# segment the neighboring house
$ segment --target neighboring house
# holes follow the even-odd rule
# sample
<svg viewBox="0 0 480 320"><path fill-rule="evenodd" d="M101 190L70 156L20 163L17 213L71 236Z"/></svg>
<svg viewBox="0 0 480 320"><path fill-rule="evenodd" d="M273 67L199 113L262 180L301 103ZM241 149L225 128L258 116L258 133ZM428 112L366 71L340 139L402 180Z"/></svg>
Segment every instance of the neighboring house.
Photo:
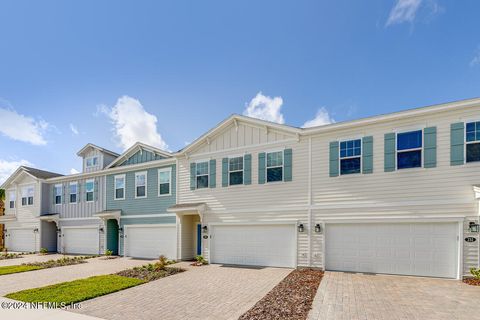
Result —
<svg viewBox="0 0 480 320"><path fill-rule="evenodd" d="M106 172L106 202L107 236L109 245L113 251L126 256L144 258L157 258L162 254L173 259L177 258L176 247L177 239L176 220L175 215L167 212L167 208L176 203L176 159L172 157L171 153L140 143L136 143L113 162L109 166Z"/></svg>
<svg viewBox="0 0 480 320"><path fill-rule="evenodd" d="M55 241L55 248L47 248L51 251L74 254L99 254L105 252L106 226L101 216L105 209L105 176L102 170L120 155L92 144L88 144L76 154L82 158L83 172L79 174L59 177L48 180L49 186L45 191L47 202L47 209L41 218L44 228L48 226L56 230L50 233L51 241Z"/></svg>
<svg viewBox="0 0 480 320"><path fill-rule="evenodd" d="M429 276L456 278L468 273L468 268L479 265L478 207L480 176L480 98L422 108L308 129L299 129L235 115L229 118L175 155L178 159L179 183L178 204L168 210L177 214L179 229L178 257L188 258L201 251L211 263L275 266L284 267L309 266L332 270Z"/></svg>
<svg viewBox="0 0 480 320"><path fill-rule="evenodd" d="M212 263L285 267L315 267L329 270L459 278L472 267L479 267L480 132L480 99L472 99L306 129L292 127L237 115L231 116L182 150L171 153L138 142L121 155L89 144L78 153L84 158L84 173L68 176L47 176L21 166L4 184L7 194L7 213L0 220L7 228L7 246L10 250L25 251L39 250L39 243L53 245L52 230L59 230L59 251L70 253L102 253L106 248L126 257L155 258L162 254L174 259L189 260L200 254ZM28 204L18 208L17 199ZM9 199L16 203L9 210Z"/></svg>
<svg viewBox="0 0 480 320"><path fill-rule="evenodd" d="M58 174L23 166L17 169L4 183L2 186L6 193L6 202L5 215L0 217L0 224L4 224L5 240L5 246L10 251L28 252L39 251L41 247L45 247L53 249L54 245L49 237L50 231L48 228L42 228L40 221L40 216L48 206L48 201L45 196L45 189L48 189L47 179L62 176Z"/></svg>

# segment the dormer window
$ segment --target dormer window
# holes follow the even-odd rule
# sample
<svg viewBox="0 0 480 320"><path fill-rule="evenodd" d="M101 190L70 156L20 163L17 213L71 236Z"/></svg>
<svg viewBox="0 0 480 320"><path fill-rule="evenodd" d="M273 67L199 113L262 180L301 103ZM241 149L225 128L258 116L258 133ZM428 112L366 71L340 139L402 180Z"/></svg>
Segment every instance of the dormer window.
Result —
<svg viewBox="0 0 480 320"><path fill-rule="evenodd" d="M94 167L98 165L98 158L96 155L95 157L91 157L86 159L86 167Z"/></svg>

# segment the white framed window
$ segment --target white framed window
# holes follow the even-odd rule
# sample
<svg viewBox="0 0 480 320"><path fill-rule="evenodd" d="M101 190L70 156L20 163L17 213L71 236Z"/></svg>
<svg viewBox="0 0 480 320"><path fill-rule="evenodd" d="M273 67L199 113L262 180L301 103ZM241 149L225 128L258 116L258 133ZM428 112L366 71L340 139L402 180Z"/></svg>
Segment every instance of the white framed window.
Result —
<svg viewBox="0 0 480 320"><path fill-rule="evenodd" d="M54 187L54 202L57 206L58 205L62 204L62 197L63 189L62 184L56 184Z"/></svg>
<svg viewBox="0 0 480 320"><path fill-rule="evenodd" d="M135 198L146 198L147 196L147 171L143 171L145 172L136 172L135 175Z"/></svg>
<svg viewBox="0 0 480 320"><path fill-rule="evenodd" d="M158 170L158 196L166 196L171 195L171 187L172 173L172 169L170 168L163 168Z"/></svg>
<svg viewBox="0 0 480 320"><path fill-rule="evenodd" d="M196 189L207 188L209 187L209 161L201 161L196 163Z"/></svg>
<svg viewBox="0 0 480 320"><path fill-rule="evenodd" d="M123 175L118 175L114 176L114 200L124 200L125 198L125 182L126 178L125 174L121 174Z"/></svg>
<svg viewBox="0 0 480 320"><path fill-rule="evenodd" d="M361 157L362 153L361 144L361 139L354 139L348 140L340 141L339 155L340 163L340 174L343 175L350 174L361 173Z"/></svg>
<svg viewBox="0 0 480 320"><path fill-rule="evenodd" d="M406 169L411 168L422 167L422 160L423 138L423 130L416 130L414 131L402 132L396 134L396 155L397 169Z"/></svg>
<svg viewBox="0 0 480 320"><path fill-rule="evenodd" d="M70 203L77 203L78 185L78 183L76 182L70 182L69 185L69 197Z"/></svg>
<svg viewBox="0 0 480 320"><path fill-rule="evenodd" d="M24 186L26 187L22 187L21 191L22 197L22 206L30 206L34 204L34 186Z"/></svg>
<svg viewBox="0 0 480 320"><path fill-rule="evenodd" d="M266 183L273 182L278 182L283 181L284 162L283 161L284 155L284 151L275 151L271 152L266 152Z"/></svg>
<svg viewBox="0 0 480 320"><path fill-rule="evenodd" d="M98 156L96 156L92 157L86 158L86 167L93 167L98 165Z"/></svg>
<svg viewBox="0 0 480 320"><path fill-rule="evenodd" d="M244 162L244 157L242 156L237 156L235 157L231 157L230 156L228 165L229 169L228 176L229 180L229 184L230 186L237 185L241 185L243 184Z"/></svg>
<svg viewBox="0 0 480 320"><path fill-rule="evenodd" d="M480 121L473 122L467 122L465 126L465 141L466 145L465 150L465 160L468 164L468 162L473 162L480 161Z"/></svg>
<svg viewBox="0 0 480 320"><path fill-rule="evenodd" d="M16 190L10 190L8 194L9 194L9 207L10 209L14 209L16 204L15 201L16 203Z"/></svg>
<svg viewBox="0 0 480 320"><path fill-rule="evenodd" d="M94 179L87 179L85 183L85 192L86 202L92 202L94 201L95 183Z"/></svg>

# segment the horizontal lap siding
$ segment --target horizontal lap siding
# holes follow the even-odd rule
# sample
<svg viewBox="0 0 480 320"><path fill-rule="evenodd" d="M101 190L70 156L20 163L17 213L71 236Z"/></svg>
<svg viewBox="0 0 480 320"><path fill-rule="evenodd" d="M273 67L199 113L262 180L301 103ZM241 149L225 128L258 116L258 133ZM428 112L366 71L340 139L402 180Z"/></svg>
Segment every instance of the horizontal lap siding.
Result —
<svg viewBox="0 0 480 320"><path fill-rule="evenodd" d="M105 180L105 176L97 176L97 177L86 179L72 180L49 184L45 191L49 194L48 199L49 209L47 213L56 213L60 214L60 218L83 218L92 217L93 214L103 211L105 208L104 200L105 196L104 192L105 186L104 182ZM96 199L94 194L95 201L91 202L86 202L85 197L85 182L90 179L95 179L97 182L95 187L98 188L98 193ZM53 202L53 188L55 184L63 184L63 191L64 201L59 205L55 205ZM69 182L78 182L77 190L81 191L77 195L77 203L70 203Z"/></svg>
<svg viewBox="0 0 480 320"><path fill-rule="evenodd" d="M156 214L166 213L167 208L175 204L176 196L176 177L175 173L176 165L164 167L157 167L144 170L133 171L107 176L107 201L106 206L107 210L121 210L123 215ZM158 196L158 169L170 167L172 168L171 196ZM143 171L147 171L147 198L135 199L135 172L141 172ZM114 176L124 174L126 175L126 181L125 200L114 200Z"/></svg>
<svg viewBox="0 0 480 320"><path fill-rule="evenodd" d="M315 224L329 218L367 217L385 219L396 217L407 217L478 216L477 202L474 197L472 186L480 183L480 162L456 166L450 166L450 124L467 119L480 117L480 108L471 108L470 110L445 112L391 122L366 126L359 129L342 130L312 137L312 186L314 211L313 218ZM436 127L437 137L437 167L396 170L392 172L384 172L384 133L414 130L422 127ZM373 173L329 177L328 165L329 157L329 142L362 135L373 136ZM478 241L464 250L464 268L478 263ZM321 243L312 242L312 247L321 248Z"/></svg>

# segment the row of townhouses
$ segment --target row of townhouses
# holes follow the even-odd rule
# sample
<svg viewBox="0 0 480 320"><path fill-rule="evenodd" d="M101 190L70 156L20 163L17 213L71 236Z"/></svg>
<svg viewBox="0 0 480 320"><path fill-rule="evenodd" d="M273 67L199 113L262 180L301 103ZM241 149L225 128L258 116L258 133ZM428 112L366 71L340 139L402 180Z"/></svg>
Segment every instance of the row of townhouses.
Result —
<svg viewBox="0 0 480 320"><path fill-rule="evenodd" d="M69 254L101 254L108 250L126 257L156 258L161 254L173 259L188 260L200 254L213 263L286 267L315 267L332 270L460 278L472 267L479 267L479 237L480 159L480 99L472 99L311 128L298 128L235 115L225 120L180 151L171 153L138 142L121 155L89 143L77 153L84 160L82 173L67 176L27 167L20 167L2 186L6 191L6 210L0 221L4 225L6 245L10 251L38 251L42 248Z"/></svg>

